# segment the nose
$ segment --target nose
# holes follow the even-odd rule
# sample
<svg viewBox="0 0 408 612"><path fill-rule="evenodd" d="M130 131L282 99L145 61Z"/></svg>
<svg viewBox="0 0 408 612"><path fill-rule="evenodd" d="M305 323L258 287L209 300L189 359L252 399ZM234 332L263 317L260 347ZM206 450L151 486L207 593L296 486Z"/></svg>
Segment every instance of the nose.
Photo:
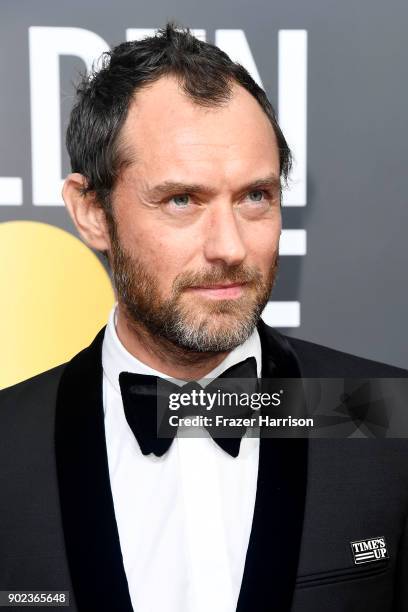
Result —
<svg viewBox="0 0 408 612"><path fill-rule="evenodd" d="M207 237L204 247L204 253L207 260L212 262L221 261L230 266L239 264L246 258L246 248L242 238L235 214L233 209L230 205L218 206L215 203L213 209L210 214Z"/></svg>

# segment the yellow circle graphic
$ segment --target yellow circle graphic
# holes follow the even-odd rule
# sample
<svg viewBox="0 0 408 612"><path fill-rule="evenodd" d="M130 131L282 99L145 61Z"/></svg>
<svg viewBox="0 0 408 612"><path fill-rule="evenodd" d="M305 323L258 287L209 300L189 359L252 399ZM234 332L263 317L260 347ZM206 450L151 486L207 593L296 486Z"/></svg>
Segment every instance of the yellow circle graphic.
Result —
<svg viewBox="0 0 408 612"><path fill-rule="evenodd" d="M89 344L98 331L106 322L110 310L114 302L114 295L108 274L94 253L75 236L49 224L27 221L12 221L0 224L0 284L2 291L0 314L1 355L0 362L0 388L11 385L62 363Z"/></svg>

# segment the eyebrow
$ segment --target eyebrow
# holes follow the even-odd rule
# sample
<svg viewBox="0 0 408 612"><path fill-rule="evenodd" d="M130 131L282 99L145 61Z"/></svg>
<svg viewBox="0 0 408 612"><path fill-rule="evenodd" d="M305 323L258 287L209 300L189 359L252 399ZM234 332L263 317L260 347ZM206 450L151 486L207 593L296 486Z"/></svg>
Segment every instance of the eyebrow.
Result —
<svg viewBox="0 0 408 612"><path fill-rule="evenodd" d="M215 194L216 190L206 185L195 183L189 183L174 181L165 181L147 190L147 195L153 199L158 199L175 193L180 194L200 194L210 196ZM280 190L281 186L280 179L276 174L273 173L265 177L258 178L244 185L237 189L237 193L241 193L262 188L277 188Z"/></svg>

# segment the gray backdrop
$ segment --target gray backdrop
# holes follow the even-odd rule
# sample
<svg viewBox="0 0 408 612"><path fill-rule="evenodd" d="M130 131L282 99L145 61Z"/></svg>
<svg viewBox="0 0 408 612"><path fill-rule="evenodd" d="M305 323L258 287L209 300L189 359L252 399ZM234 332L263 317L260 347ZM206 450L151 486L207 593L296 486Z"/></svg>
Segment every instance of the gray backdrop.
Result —
<svg viewBox="0 0 408 612"><path fill-rule="evenodd" d="M273 301L300 301L300 326L283 329L287 333L360 355L406 367L408 362L405 321L408 303L408 291L405 274L408 246L405 237L408 219L407 194L407 129L408 85L406 76L408 3L400 1L361 0L357 2L326 0L251 0L210 0L194 5L187 1L151 0L145 3L120 0L110 3L92 0L57 3L50 0L1 0L0 5L0 83L0 177L22 177L22 203L11 205L0 192L0 221L22 219L42 221L74 231L62 206L33 204L30 96L29 27L74 27L93 31L111 46L125 39L126 28L157 28L171 17L191 27L205 29L209 42L214 42L216 29L243 30L262 81L274 105L278 107L278 34L280 30L305 30L307 35L307 161L306 206L288 206L283 209L284 228L307 230L307 251L305 255L282 256L280 276L273 293ZM63 132L71 104L72 81L85 64L69 53L59 58L61 126ZM61 177L69 171L66 153L62 150ZM47 147L47 137L41 145Z"/></svg>

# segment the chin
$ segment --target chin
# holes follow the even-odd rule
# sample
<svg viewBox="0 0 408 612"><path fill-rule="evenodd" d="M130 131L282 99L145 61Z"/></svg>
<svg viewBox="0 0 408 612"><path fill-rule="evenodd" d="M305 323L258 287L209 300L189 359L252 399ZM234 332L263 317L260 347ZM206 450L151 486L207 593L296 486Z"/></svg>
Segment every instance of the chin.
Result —
<svg viewBox="0 0 408 612"><path fill-rule="evenodd" d="M198 347L200 337L203 346L201 350L208 350L209 345L214 346L214 350L231 350L246 340L252 332L256 324L256 318L252 313L245 317L235 315L218 313L210 316L202 314L189 321L185 321L184 330L189 332L185 335L191 339L195 338L194 344Z"/></svg>

